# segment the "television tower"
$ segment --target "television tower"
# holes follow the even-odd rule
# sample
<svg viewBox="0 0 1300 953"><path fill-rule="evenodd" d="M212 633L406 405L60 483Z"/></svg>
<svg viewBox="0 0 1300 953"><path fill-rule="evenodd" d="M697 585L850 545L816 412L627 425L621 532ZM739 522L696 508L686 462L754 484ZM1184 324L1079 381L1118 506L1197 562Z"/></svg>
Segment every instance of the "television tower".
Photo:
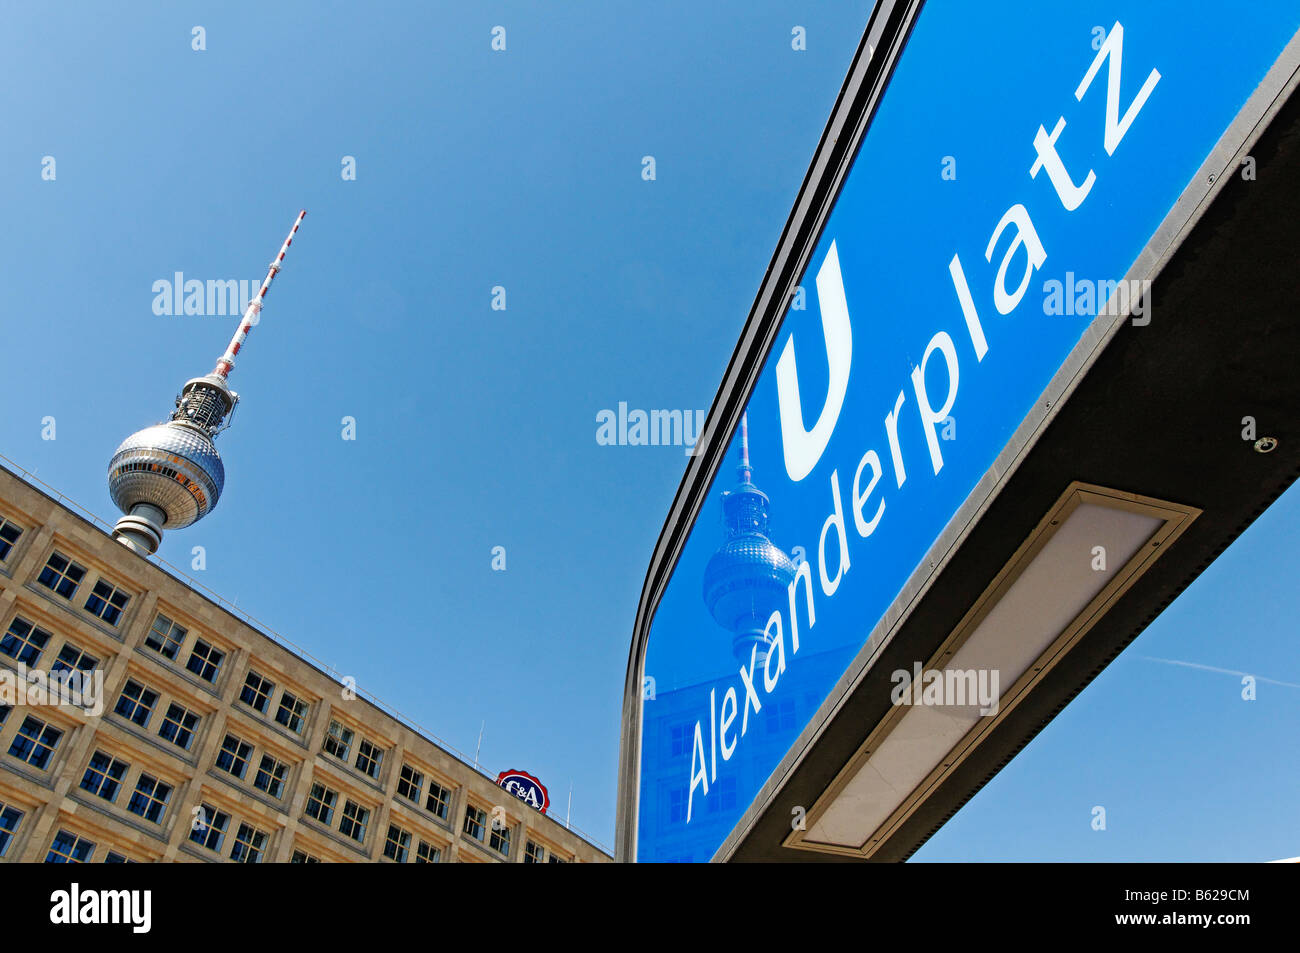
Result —
<svg viewBox="0 0 1300 953"><path fill-rule="evenodd" d="M795 577L795 567L789 557L768 538L769 498L752 483L746 412L741 421L741 462L737 469L738 484L721 495L728 538L709 560L704 573L702 594L706 606L717 623L732 633L732 653L742 665L747 665L756 645L756 664L765 663L770 645L764 631L771 614L788 600L788 587Z"/></svg>
<svg viewBox="0 0 1300 953"><path fill-rule="evenodd" d="M239 401L238 394L230 389L226 380L251 329L258 321L264 298L307 211L301 210L254 298L249 302L234 336L210 373L187 381L175 401L176 407L168 421L141 430L128 437L117 449L108 466L109 491L113 501L123 514L114 527L113 538L144 556L156 552L165 529L185 528L202 518L216 506L224 485L224 466L212 439L229 425L227 419Z"/></svg>

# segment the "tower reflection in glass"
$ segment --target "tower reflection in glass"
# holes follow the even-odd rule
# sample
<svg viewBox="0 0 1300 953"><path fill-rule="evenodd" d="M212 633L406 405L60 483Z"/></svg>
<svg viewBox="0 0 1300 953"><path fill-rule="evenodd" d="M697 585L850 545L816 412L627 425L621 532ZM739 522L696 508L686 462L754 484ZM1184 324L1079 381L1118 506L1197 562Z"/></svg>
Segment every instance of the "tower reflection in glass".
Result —
<svg viewBox="0 0 1300 953"><path fill-rule="evenodd" d="M705 568L702 591L705 604L717 623L732 633L732 651L738 661L747 665L755 648L757 664L762 665L767 658L769 643L764 631L770 617L787 599L788 587L795 576L795 567L786 553L774 545L768 536L769 498L752 481L753 474L750 462L746 413L741 422L741 462L737 469L737 485L722 494L723 521L728 537L712 556Z"/></svg>

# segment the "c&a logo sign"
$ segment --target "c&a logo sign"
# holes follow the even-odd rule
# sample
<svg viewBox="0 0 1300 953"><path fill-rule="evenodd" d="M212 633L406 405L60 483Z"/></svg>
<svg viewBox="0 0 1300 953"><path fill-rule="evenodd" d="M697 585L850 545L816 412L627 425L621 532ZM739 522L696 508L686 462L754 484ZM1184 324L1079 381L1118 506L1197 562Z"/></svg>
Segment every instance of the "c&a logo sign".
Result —
<svg viewBox="0 0 1300 953"><path fill-rule="evenodd" d="M506 770L498 775L497 784L509 793L545 814L549 805L549 797L546 789L539 780L526 772L517 770Z"/></svg>

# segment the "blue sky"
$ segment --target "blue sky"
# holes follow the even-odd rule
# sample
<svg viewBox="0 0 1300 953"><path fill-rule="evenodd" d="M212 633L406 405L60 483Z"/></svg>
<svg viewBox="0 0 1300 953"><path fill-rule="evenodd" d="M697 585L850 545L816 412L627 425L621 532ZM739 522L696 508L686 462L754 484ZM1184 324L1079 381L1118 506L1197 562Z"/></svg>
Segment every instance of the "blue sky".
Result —
<svg viewBox="0 0 1300 953"><path fill-rule="evenodd" d="M542 778L561 811L572 783L574 824L612 843L621 693L635 607L652 547L687 462L680 447L599 446L595 416L605 408L708 408L836 95L870 8L869 2L566 3L384 4L9 5L2 39L0 255L6 279L0 451L111 522L104 470L114 447L132 431L164 417L181 382L208 371L234 329L234 317L155 315L152 284L179 271L197 279L260 278L300 207L309 213L230 381L245 399L220 444L228 486L216 511L193 529L168 534L160 555L186 567L197 544L208 554L200 579L457 747L471 752L485 720L481 761L488 769L523 768ZM1147 654L1300 682L1288 625L1300 608L1292 583L1300 496L1288 494L917 856L926 859L1256 859L1300 853L1294 807L1300 775L1292 750L1300 690L1261 684L1257 702L1241 702L1237 677L1141 660ZM1089 829L1094 804L1108 806L1108 831ZM807 50L791 50L793 26L806 27ZM506 571L491 570L493 546L506 547ZM490 49L495 25L506 27L506 51ZM342 440L342 417L355 417L357 440ZM42 157L55 157L56 180L41 179ZM344 156L356 158L355 181L340 177ZM55 417L57 440L41 439L44 417ZM506 310L492 310L493 287L505 287ZM655 157L656 180L641 178L645 155ZM194 26L204 27L206 50L191 49Z"/></svg>

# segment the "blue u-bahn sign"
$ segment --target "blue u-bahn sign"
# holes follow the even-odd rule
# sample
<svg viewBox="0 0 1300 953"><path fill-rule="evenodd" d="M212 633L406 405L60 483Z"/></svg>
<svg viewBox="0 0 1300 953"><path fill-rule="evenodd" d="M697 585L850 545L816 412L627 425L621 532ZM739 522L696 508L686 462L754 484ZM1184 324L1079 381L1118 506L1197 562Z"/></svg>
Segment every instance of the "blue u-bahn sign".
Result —
<svg viewBox="0 0 1300 953"><path fill-rule="evenodd" d="M820 230L805 242L803 276L779 291L784 313L745 404L746 436L736 427L674 566L635 636L639 664L631 757L624 757L624 842L640 861L711 859L868 641L901 613L900 593L914 592L930 571L934 545L951 527L971 521L997 488L1001 474L1116 327L1151 320L1147 277L1168 245L1174 212L1208 190L1203 168L1300 27L1296 0L1261 0L1228 8L1168 0L1077 0L1073 2L928 0L915 15L904 46L879 53L893 58L859 145Z"/></svg>

